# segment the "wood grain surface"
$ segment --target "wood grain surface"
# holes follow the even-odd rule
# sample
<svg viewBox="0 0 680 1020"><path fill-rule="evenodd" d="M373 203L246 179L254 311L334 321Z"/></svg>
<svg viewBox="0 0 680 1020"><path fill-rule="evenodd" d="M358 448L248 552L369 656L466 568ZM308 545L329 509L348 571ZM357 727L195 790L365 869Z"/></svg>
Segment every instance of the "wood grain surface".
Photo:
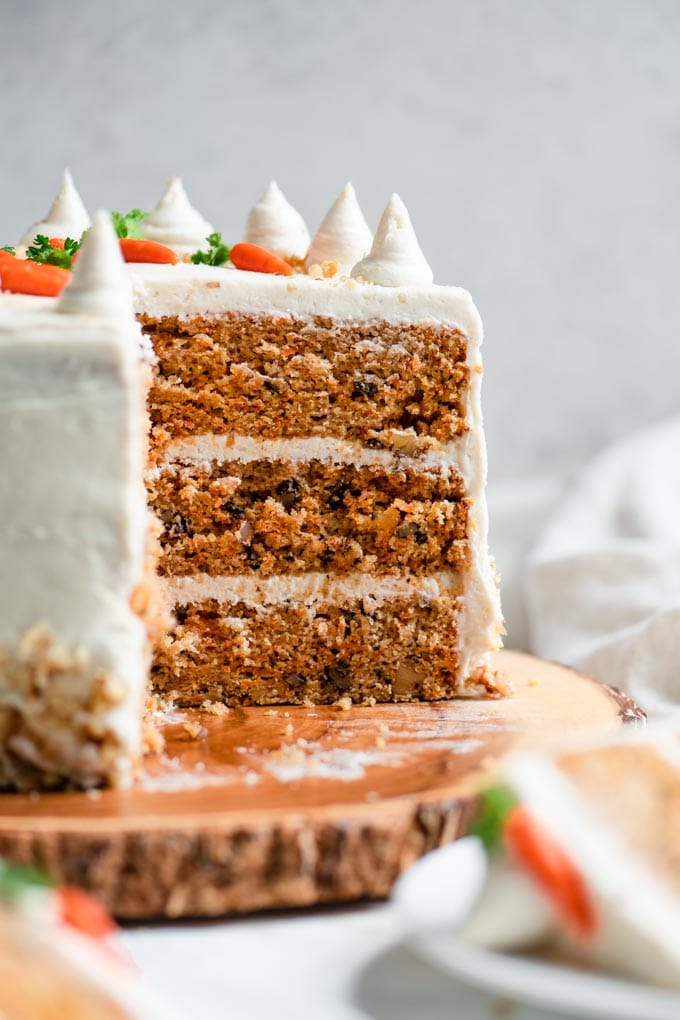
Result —
<svg viewBox="0 0 680 1020"><path fill-rule="evenodd" d="M167 714L161 721L166 741L164 754L148 757L134 787L129 790L0 795L0 853L15 861L39 864L60 881L81 884L99 895L119 918L131 920L214 916L273 908L384 897L405 867L422 854L459 836L479 790L502 755L517 748L547 746L565 736L615 730L625 723L641 721L644 714L626 697L576 672L514 652L500 652L494 664L511 678L516 694L497 701L462 700L424 704L377 705L373 707L289 707L234 709L223 715L186 711Z"/></svg>

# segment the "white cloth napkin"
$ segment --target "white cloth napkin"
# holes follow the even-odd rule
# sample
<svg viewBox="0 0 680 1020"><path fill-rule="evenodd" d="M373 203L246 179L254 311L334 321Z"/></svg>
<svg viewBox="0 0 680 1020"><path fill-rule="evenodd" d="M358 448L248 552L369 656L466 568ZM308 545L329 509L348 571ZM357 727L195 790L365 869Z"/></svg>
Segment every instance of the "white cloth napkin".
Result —
<svg viewBox="0 0 680 1020"><path fill-rule="evenodd" d="M499 513L491 535L500 539L496 553L501 570L510 645L524 647L542 657L572 665L627 692L653 716L680 710L680 418L637 434L607 450L567 482L552 479L528 486L501 487L490 492L491 520Z"/></svg>

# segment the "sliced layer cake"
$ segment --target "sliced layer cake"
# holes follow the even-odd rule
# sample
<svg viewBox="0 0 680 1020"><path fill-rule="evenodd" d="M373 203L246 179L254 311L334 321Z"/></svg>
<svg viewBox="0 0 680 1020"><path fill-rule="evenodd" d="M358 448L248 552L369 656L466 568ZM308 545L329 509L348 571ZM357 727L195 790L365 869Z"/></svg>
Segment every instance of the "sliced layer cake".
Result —
<svg viewBox="0 0 680 1020"><path fill-rule="evenodd" d="M273 183L248 216L243 241L230 250L191 204L179 179L173 177L153 213L115 218L140 320L154 365L148 407L151 423L151 468L147 475L148 501L161 522L160 586L175 625L156 653L151 684L184 706L217 700L232 704L435 699L466 695L496 696L504 691L503 681L489 668L490 653L499 646L502 627L494 571L488 555L485 496L486 462L480 403L482 329L470 296L459 288L435 286L403 204L392 196L373 240L350 185L343 190L311 240L302 218ZM34 294L56 293L67 281L77 242L63 250L65 239L47 240L59 231L77 238L87 215L69 176L46 219L30 230L29 264L7 254L0 269L3 290ZM120 478L116 497L128 491Z"/></svg>

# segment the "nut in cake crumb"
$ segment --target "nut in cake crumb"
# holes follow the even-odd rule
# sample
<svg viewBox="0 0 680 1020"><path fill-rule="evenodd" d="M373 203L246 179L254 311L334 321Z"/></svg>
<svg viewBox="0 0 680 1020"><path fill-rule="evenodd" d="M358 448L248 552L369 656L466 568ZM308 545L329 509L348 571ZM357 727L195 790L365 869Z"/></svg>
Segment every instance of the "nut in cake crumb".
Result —
<svg viewBox="0 0 680 1020"><path fill-rule="evenodd" d="M215 716L224 716L229 714L230 708L223 703L209 700L204 700L201 705L201 709L206 712Z"/></svg>
<svg viewBox="0 0 680 1020"><path fill-rule="evenodd" d="M198 723L194 722L186 722L183 724L183 728L191 740L203 740L207 737L208 733L207 729Z"/></svg>
<svg viewBox="0 0 680 1020"><path fill-rule="evenodd" d="M165 745L165 740L159 728L155 725L147 718L145 721L143 729L143 754L151 753L156 754L163 752Z"/></svg>

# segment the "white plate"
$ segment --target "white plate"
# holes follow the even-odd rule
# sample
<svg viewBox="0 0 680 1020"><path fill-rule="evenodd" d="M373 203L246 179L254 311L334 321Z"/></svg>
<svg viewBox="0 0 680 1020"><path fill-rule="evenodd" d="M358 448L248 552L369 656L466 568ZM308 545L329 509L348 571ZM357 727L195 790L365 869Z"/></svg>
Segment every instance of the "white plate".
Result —
<svg viewBox="0 0 680 1020"><path fill-rule="evenodd" d="M596 1020L680 1020L680 993L657 989L601 974L593 974L538 960L486 950L465 943L456 936L455 929L467 913L484 879L484 857L478 841L469 837L429 854L406 872L394 888L393 899L402 919L408 944L420 956L456 978L481 989L527 1004Z"/></svg>

